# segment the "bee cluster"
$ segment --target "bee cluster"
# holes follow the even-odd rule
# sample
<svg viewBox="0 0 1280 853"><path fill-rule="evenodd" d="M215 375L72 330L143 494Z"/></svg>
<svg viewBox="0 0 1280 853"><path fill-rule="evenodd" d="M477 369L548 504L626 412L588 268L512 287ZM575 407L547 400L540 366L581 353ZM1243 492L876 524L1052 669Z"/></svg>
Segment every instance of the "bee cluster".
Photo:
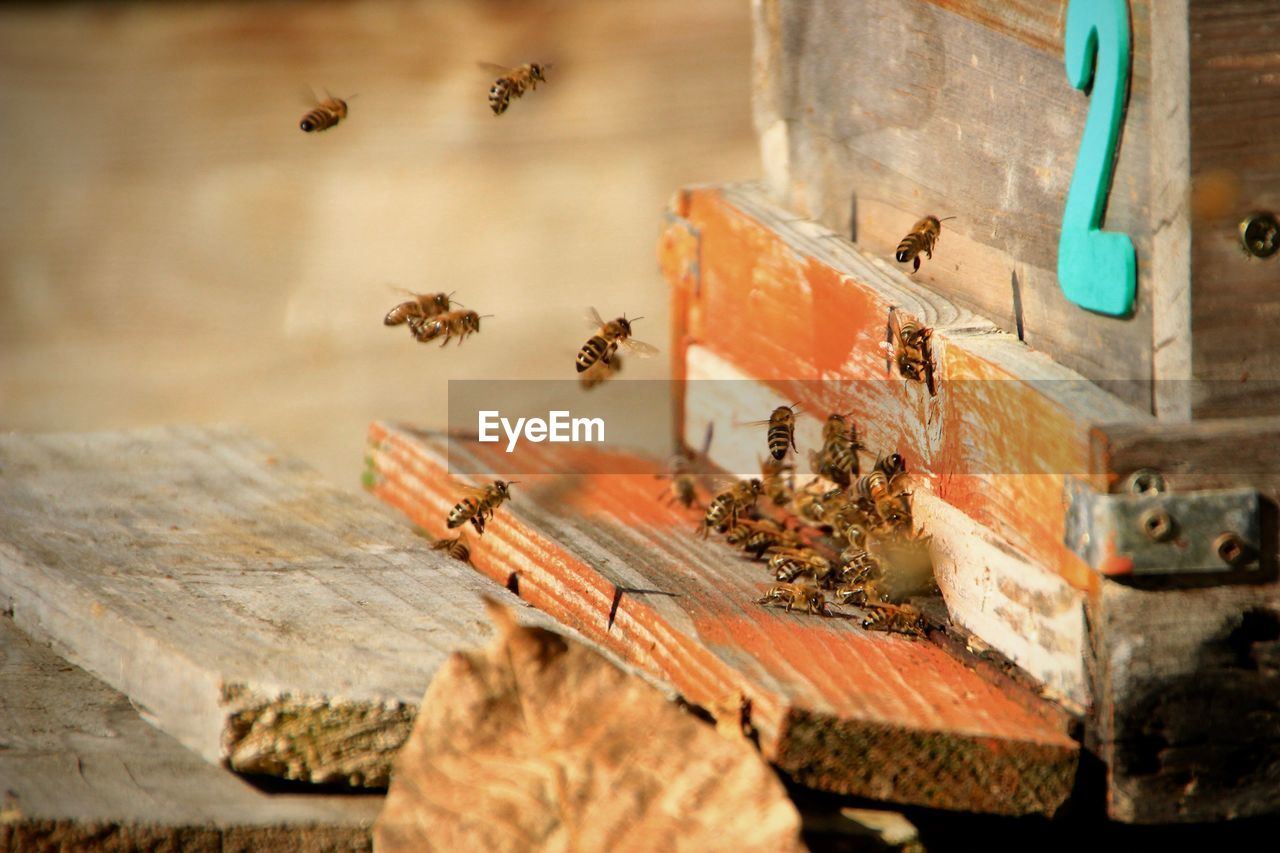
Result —
<svg viewBox="0 0 1280 853"><path fill-rule="evenodd" d="M903 599L933 582L925 536L911 533L910 497L903 460L897 454L878 459L872 471L860 476L858 453L864 449L846 415L832 414L824 425L822 447L808 455L816 479L798 492L794 487L794 467L786 457L797 452L794 433L796 405L777 407L766 422L769 457L761 466L761 476L735 484L712 497L697 532L705 539L713 529L757 561L766 559L776 582L758 602L824 615L849 604L867 611L864 627L908 633L921 633L921 614ZM406 325L412 338L421 343L458 341L479 333L484 316L454 301L452 293L411 293L384 316L385 326ZM641 318L603 320L593 307L587 320L596 331L579 349L574 363L582 387L590 390L622 370L621 346L644 358L659 350L632 337L632 324ZM934 393L931 330L899 319L891 310L886 355L904 377L927 383ZM546 81L549 63L528 63L512 68L479 63L498 75L489 89L488 102L495 117L504 114L512 102ZM499 480L467 491L447 516L449 529L471 524L479 536L500 505L510 498L511 482ZM897 248L895 259L919 271L921 254L931 258L944 220L931 215L919 220ZM326 131L348 118L348 101L328 94L303 116L299 126L306 134ZM690 508L697 504L697 479L684 459L672 472L670 499ZM471 547L463 530L455 538L439 540L434 547L461 561L470 561ZM787 519L781 522L762 514L756 507L762 494ZM838 556L821 554L819 539L841 547ZM902 578L915 575L918 582L902 583Z"/></svg>
<svg viewBox="0 0 1280 853"><path fill-rule="evenodd" d="M696 532L705 539L714 530L730 545L757 561L764 561L774 582L756 603L828 617L842 614L847 606L864 611L863 628L920 636L924 634L923 614L906 599L935 590L927 534L913 530L910 482L904 459L897 453L878 457L869 472L861 473L860 454L866 451L847 415L831 414L824 425L822 447L809 453L815 479L799 489L794 486L795 466L786 459L786 450L794 450L794 406L781 406L767 419L769 455L762 463L760 477L734 483L711 496ZM690 509L698 507L697 481L688 460L682 458L671 476L670 499Z"/></svg>

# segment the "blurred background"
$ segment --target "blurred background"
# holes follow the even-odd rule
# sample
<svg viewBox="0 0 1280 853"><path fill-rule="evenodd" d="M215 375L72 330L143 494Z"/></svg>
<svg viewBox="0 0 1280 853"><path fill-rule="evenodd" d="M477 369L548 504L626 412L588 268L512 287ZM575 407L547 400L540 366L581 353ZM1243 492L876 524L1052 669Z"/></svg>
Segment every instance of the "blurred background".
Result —
<svg viewBox="0 0 1280 853"><path fill-rule="evenodd" d="M589 334L581 317L592 304L607 317L645 315L635 333L665 351L652 361L626 360L626 378L665 378L669 345L667 294L655 261L663 206L681 184L754 178L759 170L750 116L750 12L745 0L562 0L548 3L441 0L437 2L269 3L229 2L56 4L0 8L0 430L86 430L178 423L239 423L303 458L344 488L358 489L364 430L373 417L435 427L446 425L447 379L573 379L573 354ZM405 329L382 326L384 312L404 298L396 289L453 292L467 306L496 316L461 347L416 344ZM548 82L495 119L486 102L492 78L480 62L553 62ZM349 119L320 135L298 130L309 88L351 98Z"/></svg>

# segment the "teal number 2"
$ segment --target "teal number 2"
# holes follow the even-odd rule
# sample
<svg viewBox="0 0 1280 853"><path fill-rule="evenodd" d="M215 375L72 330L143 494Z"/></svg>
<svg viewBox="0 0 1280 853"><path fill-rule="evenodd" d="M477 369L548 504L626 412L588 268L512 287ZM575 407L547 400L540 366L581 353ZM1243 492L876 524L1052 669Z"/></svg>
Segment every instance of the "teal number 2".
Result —
<svg viewBox="0 0 1280 853"><path fill-rule="evenodd" d="M1136 286L1136 256L1134 244L1126 234L1100 230L1113 170L1117 143L1123 117L1130 64L1131 36L1128 0L1068 0L1064 53L1067 77L1073 87L1084 90L1093 82L1091 102L1064 213L1059 246L1058 271L1060 286L1069 300L1089 310L1113 316L1129 315L1133 308Z"/></svg>

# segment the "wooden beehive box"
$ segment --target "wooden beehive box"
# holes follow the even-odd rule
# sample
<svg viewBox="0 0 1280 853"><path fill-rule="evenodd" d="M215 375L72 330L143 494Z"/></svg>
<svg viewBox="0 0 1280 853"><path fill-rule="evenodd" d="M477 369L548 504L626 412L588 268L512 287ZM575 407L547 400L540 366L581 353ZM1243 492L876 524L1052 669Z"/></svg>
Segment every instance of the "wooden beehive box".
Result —
<svg viewBox="0 0 1280 853"><path fill-rule="evenodd" d="M931 290L973 310L1089 380L1119 380L1107 386L1135 406L1170 417L1217 417L1280 413L1280 354L1267 332L1280 314L1280 256L1265 262L1242 252L1239 225L1255 211L1280 211L1280 6L1269 0L1144 0L1098 3L1062 0L866 0L759 0L755 5L755 110L769 192L787 208L854 239L870 253L887 258L915 220L928 213L957 218L946 224L937 255L916 277ZM1069 83L1063 53L1069 6L1081 16L1127 9L1132 60L1119 69L1127 82L1103 226L1129 236L1136 250L1136 296L1132 309L1113 316L1081 309L1064 295L1057 273L1065 204L1073 179L1085 182L1098 157L1080 152L1086 120L1102 122L1107 105ZM1116 51L1105 33L1098 43L1098 80Z"/></svg>
<svg viewBox="0 0 1280 853"><path fill-rule="evenodd" d="M1065 0L840 3L766 0L756 3L756 110L767 180L759 185L692 188L676 195L661 240L662 267L673 290L673 375L685 382L676 410L684 445L697 448L707 422L743 424L778 404L801 403L800 433L811 447L826 413L852 411L869 448L903 454L917 477L916 519L933 537L936 570L952 618L1026 670L1067 706L1083 710L1086 745L1107 764L1109 813L1132 822L1212 820L1276 810L1280 793L1270 781L1280 767L1280 592L1276 585L1275 506L1280 487L1280 400L1267 380L1280 373L1265 332L1277 307L1280 261L1245 254L1238 223L1280 203L1280 78L1274 46L1280 15L1276 4ZM1125 281L1097 264L1069 300L1056 274L1066 203L1092 95L1072 87L1063 64L1068 7L1082 14L1121 10L1131 48L1112 180L1106 184L1104 230L1128 235L1134 250L1133 304L1124 308ZM932 328L933 383L907 380L882 350L893 317ZM956 215L917 275L894 261L894 248L919 217ZM751 453L718 438L710 456L727 471L753 471Z"/></svg>

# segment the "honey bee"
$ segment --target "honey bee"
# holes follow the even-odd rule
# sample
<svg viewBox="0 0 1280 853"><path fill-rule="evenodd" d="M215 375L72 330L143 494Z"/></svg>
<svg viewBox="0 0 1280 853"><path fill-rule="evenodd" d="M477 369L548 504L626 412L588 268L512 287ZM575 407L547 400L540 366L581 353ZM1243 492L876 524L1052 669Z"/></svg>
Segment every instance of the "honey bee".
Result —
<svg viewBox="0 0 1280 853"><path fill-rule="evenodd" d="M496 510L502 503L510 498L509 488L520 481L508 481L496 480L487 486L472 489L452 508L447 517L447 526L451 529L457 528L470 521L478 534L483 535L486 520L493 518Z"/></svg>
<svg viewBox="0 0 1280 853"><path fill-rule="evenodd" d="M687 509L699 504L697 497L697 476L693 471L693 461L686 450L682 450L673 457L670 464L670 487L668 493L668 505L677 501ZM703 445L701 451L701 457L705 460L710 448L714 431L714 422L709 422L706 428ZM621 358L615 355L613 360L616 364Z"/></svg>
<svg viewBox="0 0 1280 853"><path fill-rule="evenodd" d="M623 365L623 357L619 354L615 353L609 362L598 361L590 368L579 375L580 386L585 390L589 390L621 372Z"/></svg>
<svg viewBox="0 0 1280 853"><path fill-rule="evenodd" d="M910 494L901 487L906 475L900 472L892 481L886 477L883 470L878 468L857 480L857 488L859 496L874 506L875 512L886 526L892 529L909 524L911 519Z"/></svg>
<svg viewBox="0 0 1280 853"><path fill-rule="evenodd" d="M770 458L761 462L761 479L765 495L769 497L776 506L783 506L790 502L794 496L794 465Z"/></svg>
<svg viewBox="0 0 1280 853"><path fill-rule="evenodd" d="M409 323L410 331L416 334L416 330L422 325L423 321L451 311L451 294L442 293L426 294L413 293L413 300L401 302L390 310L384 318L384 325L391 326Z"/></svg>
<svg viewBox="0 0 1280 853"><path fill-rule="evenodd" d="M792 503L794 511L803 521L816 525L823 525L828 524L832 513L837 509L843 490L838 488L831 490L822 490L816 479L802 490L796 493Z"/></svg>
<svg viewBox="0 0 1280 853"><path fill-rule="evenodd" d="M330 96L323 99L318 99L314 107L304 115L300 122L301 130L308 133L322 131L335 126L342 120L346 118L348 113L347 101Z"/></svg>
<svg viewBox="0 0 1280 853"><path fill-rule="evenodd" d="M904 635L920 637L925 636L925 626L922 613L910 604L893 605L889 604L874 605L862 623L863 629L905 634Z"/></svg>
<svg viewBox="0 0 1280 853"><path fill-rule="evenodd" d="M491 63L478 63L483 69L500 74L491 86L488 95L489 104L495 116L500 115L506 111L512 98L520 98L527 90L536 90L538 82L546 82L545 73L553 66L548 63L527 63L513 68L509 68Z"/></svg>
<svg viewBox="0 0 1280 853"><path fill-rule="evenodd" d="M749 422L747 426L767 426L767 442L770 454L774 460L781 461L785 456L789 447L792 451L796 451L794 436L795 418L795 413L799 408L799 403L788 406L780 406L774 409L768 420Z"/></svg>
<svg viewBox="0 0 1280 853"><path fill-rule="evenodd" d="M823 428L823 444L821 452L810 451L810 462L814 473L831 481L845 488L849 487L853 478L858 476L859 470L857 450L862 446L857 437L856 427L848 423L845 415L830 414Z"/></svg>
<svg viewBox="0 0 1280 853"><path fill-rule="evenodd" d="M464 562L469 562L471 550L464 531L452 539L441 539L433 544L432 550L444 550L449 557Z"/></svg>
<svg viewBox="0 0 1280 853"><path fill-rule="evenodd" d="M480 319L493 315L480 315L472 310L453 310L428 319L422 320L416 324L410 320L411 330L418 341L424 343L432 341L443 335L442 347L448 344L450 340L456 337L460 345L467 336L480 332Z"/></svg>
<svg viewBox="0 0 1280 853"><path fill-rule="evenodd" d="M821 583L830 574L831 566L829 561L809 548L775 547L768 566L779 582L789 582L800 576L810 576Z"/></svg>
<svg viewBox="0 0 1280 853"><path fill-rule="evenodd" d="M599 360L609 364L619 345L623 344L633 353L642 357L650 357L658 352L657 348L631 337L632 331L631 324L644 318L640 317L629 320L624 316L609 322L604 322L595 309L591 308L588 313L588 321L599 330L583 346L576 357L576 368L579 373L586 371Z"/></svg>
<svg viewBox="0 0 1280 853"><path fill-rule="evenodd" d="M934 375L935 366L931 351L932 329L921 326L913 321L901 322L897 309L890 309L887 340L880 345L891 363L896 364L899 374L914 381L926 383L931 396L936 394Z"/></svg>
<svg viewBox="0 0 1280 853"><path fill-rule="evenodd" d="M898 245L895 257L899 263L913 262L913 274L919 270L921 263L919 255L922 251L931 260L933 248L940 238L941 222L956 218L952 216L941 219L929 215L917 221L910 231Z"/></svg>
<svg viewBox="0 0 1280 853"><path fill-rule="evenodd" d="M754 506L762 490L761 480L753 479L739 482L728 489L716 495L709 504L703 521L697 532L705 538L710 529L724 530L736 526L738 514Z"/></svg>
<svg viewBox="0 0 1280 853"><path fill-rule="evenodd" d="M830 608L835 606L827 601L824 593L817 586L810 583L788 583L784 582L770 586L763 597L757 600L759 605L782 604L788 613L796 606L804 606L808 614L830 616Z"/></svg>

